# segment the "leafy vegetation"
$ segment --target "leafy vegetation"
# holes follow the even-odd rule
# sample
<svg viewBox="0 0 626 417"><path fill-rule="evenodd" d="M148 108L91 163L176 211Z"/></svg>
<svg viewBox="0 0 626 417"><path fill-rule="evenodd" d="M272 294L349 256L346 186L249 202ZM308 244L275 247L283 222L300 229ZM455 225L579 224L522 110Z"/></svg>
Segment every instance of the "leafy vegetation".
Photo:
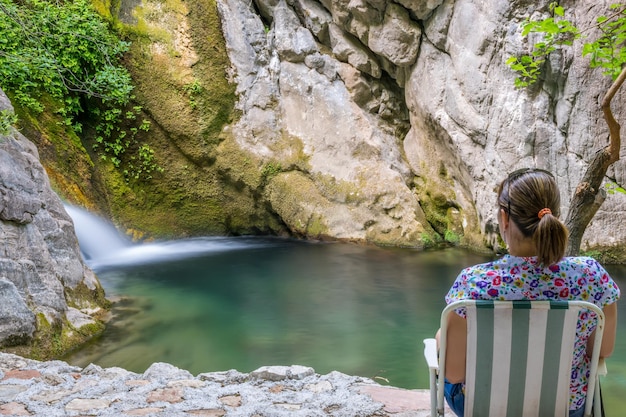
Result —
<svg viewBox="0 0 626 417"><path fill-rule="evenodd" d="M264 181L268 181L270 180L281 172L283 168L279 162L278 162L271 161L266 164L263 167L261 171L261 176L266 180Z"/></svg>
<svg viewBox="0 0 626 417"><path fill-rule="evenodd" d="M110 160L119 168L123 154L132 149L134 151L143 147L137 143L130 124L127 110L132 100L133 85L130 74L119 62L130 45L117 37L106 22L95 12L89 0L56 1L38 0L25 0L17 2L10 0L0 0L0 87L9 92L17 104L39 114L45 110L44 102L56 102L56 108L47 110L58 114L66 125L79 134L83 129L82 121L93 122L97 133L96 147L102 158ZM133 165L133 173L148 174L156 169L153 157L147 160L139 153L135 158L139 160L139 170ZM135 108L130 111L135 118L141 109ZM137 121L140 130L145 130L145 124ZM45 94L54 100L44 100Z"/></svg>
<svg viewBox="0 0 626 417"><path fill-rule="evenodd" d="M550 53L563 46L571 46L576 39L587 38L585 34L593 28L582 31L565 18L565 9L556 2L552 2L549 7L552 15L542 20L527 20L521 24L523 37L532 34L541 35L542 39L535 43L530 54L510 57L506 62L518 75L514 83L518 87L526 87L537 82L544 64ZM598 17L594 29L599 29L600 35L594 40L583 44L583 56L589 56L591 68L602 67L605 75L610 75L615 80L619 75L626 60L626 4L614 4L610 7L611 15Z"/></svg>
<svg viewBox="0 0 626 417"><path fill-rule="evenodd" d="M530 54L517 57L511 57L507 60L507 64L518 73L518 77L514 80L517 88L526 87L535 83L541 73L542 68L549 54L561 46L566 45L572 45L573 41L581 36L580 31L568 21L563 19L564 13L564 8L555 3L550 3L550 10L554 15L539 21L527 20L522 24L522 36L525 37L532 33L536 33L543 34L543 39L535 43Z"/></svg>
<svg viewBox="0 0 626 417"><path fill-rule="evenodd" d="M189 102L190 106L194 111L198 106L198 97L202 95L203 89L202 85L196 80L192 81L194 82L188 84L183 87L184 91L189 95Z"/></svg>
<svg viewBox="0 0 626 417"><path fill-rule="evenodd" d="M10 132L10 128L17 122L17 117L14 112L8 109L3 109L5 110L0 111L0 135L6 135Z"/></svg>
<svg viewBox="0 0 626 417"><path fill-rule="evenodd" d="M530 86L539 80L546 61L550 53L561 47L571 45L576 39L587 38L587 32L592 33L595 39L584 44L582 54L589 57L591 68L603 68L603 75L611 76L613 82L604 95L601 106L609 132L609 144L601 150L595 153L578 185L570 203L570 208L565 222L570 232L567 251L567 255L575 255L579 253L584 231L606 197L607 191L602 187L608 168L620 159L621 136L620 125L614 117L611 107L611 101L626 79L626 4L611 4L609 16L599 16L592 27L581 30L565 19L565 10L556 1L550 4L551 16L541 20L526 20L522 25L522 35L527 36L532 33L537 34L541 39L534 43L531 54L508 58L507 63L518 75L514 83L518 88ZM607 187L608 193L625 192L623 188L612 182Z"/></svg>

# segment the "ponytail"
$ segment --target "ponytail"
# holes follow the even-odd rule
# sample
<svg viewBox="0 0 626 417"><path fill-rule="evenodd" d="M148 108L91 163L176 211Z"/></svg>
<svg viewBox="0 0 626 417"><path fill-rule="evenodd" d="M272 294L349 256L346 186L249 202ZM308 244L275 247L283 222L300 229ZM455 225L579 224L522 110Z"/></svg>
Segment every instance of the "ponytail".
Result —
<svg viewBox="0 0 626 417"><path fill-rule="evenodd" d="M537 251L538 262L544 266L549 266L558 262L562 259L565 253L569 234L567 229L561 221L551 213L547 213L540 218L532 238Z"/></svg>
<svg viewBox="0 0 626 417"><path fill-rule="evenodd" d="M523 169L510 174L499 186L498 203L502 208L506 208L510 219L516 224L525 237L531 237L536 249L538 262L545 267L552 265L560 261L565 255L569 233L565 225L559 220L560 194L554 176L547 171L539 169Z"/></svg>

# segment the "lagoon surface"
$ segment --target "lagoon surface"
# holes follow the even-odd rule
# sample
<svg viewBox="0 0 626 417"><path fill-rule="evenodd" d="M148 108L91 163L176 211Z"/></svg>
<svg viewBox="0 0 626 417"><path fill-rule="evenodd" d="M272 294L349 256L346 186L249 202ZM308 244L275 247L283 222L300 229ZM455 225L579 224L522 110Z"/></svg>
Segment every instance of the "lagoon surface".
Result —
<svg viewBox="0 0 626 417"><path fill-rule="evenodd" d="M422 354L422 340L433 335L438 327L439 315L445 303L443 297L462 267L489 260L493 257L456 249L422 251L381 248L338 243L315 243L275 238L202 238L195 239L137 245L115 245L109 252L100 250L97 257L85 252L88 263L95 269L108 297L117 301L113 309L114 317L103 334L87 346L63 359L79 367L94 363L104 367L118 366L140 374L154 362L167 362L194 374L232 369L249 372L265 365L307 365L321 374L335 371L372 378L382 384L412 389L428 387L428 373ZM621 302L616 354L608 361L609 374L602 383L608 415L626 413L626 303ZM622 290L626 289L626 266L607 265Z"/></svg>

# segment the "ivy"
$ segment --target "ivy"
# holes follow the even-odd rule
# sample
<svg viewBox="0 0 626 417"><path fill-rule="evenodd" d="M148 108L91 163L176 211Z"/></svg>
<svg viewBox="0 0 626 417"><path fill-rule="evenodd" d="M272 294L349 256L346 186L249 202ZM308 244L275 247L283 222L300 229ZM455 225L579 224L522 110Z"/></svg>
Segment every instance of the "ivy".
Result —
<svg viewBox="0 0 626 417"><path fill-rule="evenodd" d="M39 113L45 110L42 98L44 94L53 98L57 108L47 110L60 114L64 124L80 134L84 129L79 120L87 120L94 123L97 134L96 147L103 159L110 159L118 167L125 152L139 147L121 126L128 125L127 110L132 100L133 83L130 74L121 64L122 55L128 51L129 43L120 40L107 23L94 10L89 0L54 1L42 0L0 0L0 87L11 93L17 103L35 113ZM139 113L131 109L134 116Z"/></svg>

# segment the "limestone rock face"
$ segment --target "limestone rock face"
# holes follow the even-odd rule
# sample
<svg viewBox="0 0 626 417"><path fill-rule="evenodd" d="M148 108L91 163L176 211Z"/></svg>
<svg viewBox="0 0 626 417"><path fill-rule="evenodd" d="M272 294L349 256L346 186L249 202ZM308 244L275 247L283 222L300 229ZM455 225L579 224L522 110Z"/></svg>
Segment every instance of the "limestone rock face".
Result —
<svg viewBox="0 0 626 417"><path fill-rule="evenodd" d="M539 167L555 172L562 190L562 219L567 213L569 202L593 154L607 143L608 132L598 105L610 81L581 57L582 41L552 54L539 84L529 90L514 88L515 73L505 64L509 57L529 52L531 41L521 37L520 22L549 15L549 2L447 0L222 0L209 4L194 0L166 8L158 0L122 0L118 17L154 35L133 43L127 62L136 83L135 95L153 124L145 139L166 171L147 185L112 190L104 201L112 206L103 210L127 227L166 237L200 234L239 234L268 233L418 247L444 240L480 248L499 246L494 190L510 171L523 167ZM609 249L615 253L625 246L626 228L622 220L626 194L612 193L592 221L583 240L583 249ZM566 5L566 17L580 28L590 28L598 16L609 12L609 1L585 0ZM14 225L35 222L39 195L1 209ZM609 170L606 183L626 184L626 162L620 161ZM614 100L615 117L623 122L626 97L621 91Z"/></svg>
<svg viewBox="0 0 626 417"><path fill-rule="evenodd" d="M562 219L566 215L570 199L593 153L606 144L607 130L598 103L611 82L581 57L582 43L555 53L546 65L546 78L532 89L522 90L514 88L515 75L505 62L511 56L528 52L528 41L521 37L519 24L529 16L538 17L548 14L548 1L532 4L494 0L478 2L471 0L396 1L294 0L257 1L257 10L243 0L220 0L218 4L242 117L228 131L238 146L281 168L268 181L264 196L290 229L311 236L313 230L332 237L396 244L413 245L434 229L440 236L459 233L468 244L494 247L498 245L494 190L509 172L521 167L539 167L555 172L562 190ZM616 247L626 241L626 228L622 217L626 196L618 193L609 196L589 227L582 247ZM581 28L589 27L599 15L607 13L610 2L589 0L570 5L566 16ZM626 183L626 164L621 160L610 169L608 182ZM619 120L624 120L624 94L617 96L613 106Z"/></svg>
<svg viewBox="0 0 626 417"><path fill-rule="evenodd" d="M533 5L495 0L478 3L466 0L443 2L424 23L425 30L420 55L410 74L406 87L407 106L411 109L412 127L404 142L407 154L414 168L433 160L430 149L436 149L436 159L446 166L458 166L455 178L463 189L472 190L471 199L475 205L482 229L491 243L495 245L496 213L494 189L507 173L522 167L536 167L550 170L556 175L561 189L562 219L566 216L570 200L594 152L607 145L608 132L599 104L611 81L598 71L589 69L588 60L581 57L582 43L554 53L546 66L546 79L531 89L515 89L514 75L505 62L510 56L529 52L527 41L521 38L519 24L529 16L538 17L547 15L547 2ZM585 247L615 247L626 240L626 229L621 219L626 198L623 194L612 194L606 201L588 228L583 243ZM609 2L582 1L568 6L567 17L580 28L589 28L598 16L607 13ZM624 185L626 178L626 163L622 160L610 169L607 180ZM617 118L623 122L625 97L623 93L614 99L613 107Z"/></svg>
<svg viewBox="0 0 626 417"><path fill-rule="evenodd" d="M373 53L353 35L340 30L330 19L330 14L314 3L299 1L296 8L281 0L273 7L266 3L264 8L273 18L272 28L266 31L260 19L245 1L225 1L219 3L225 36L233 62L242 116L229 132L238 145L278 167L276 175L269 177L264 195L273 208L295 233L315 237L328 237L393 245L419 246L421 235L433 233L411 187L412 173L402 153L396 132L405 128L407 116L394 119L405 112L398 88L385 88L380 80L381 69ZM391 27L400 14L405 28L410 27L413 41L419 34L419 29L409 21L407 12L381 13L378 31L394 41L401 37ZM389 57L403 63L416 59L416 50L407 47L408 43ZM345 63L324 52L313 32L327 39L332 49ZM313 30L302 25L300 16L307 16ZM259 22L242 28L240 22Z"/></svg>
<svg viewBox="0 0 626 417"><path fill-rule="evenodd" d="M47 175L39 161L37 150L34 145L13 128L9 135L0 135L0 240L2 244L0 252L0 346L24 343L32 336L37 327L36 315L41 313L49 325L55 324L65 327L78 323L75 319L80 317L81 325L76 325L76 330L86 323L85 315L77 310L87 308L98 310L99 306L89 299L88 294L102 289L95 276L83 263L71 219L65 211L62 202L50 187ZM0 110L13 110L4 92L0 91ZM66 317L69 308L77 311Z"/></svg>

